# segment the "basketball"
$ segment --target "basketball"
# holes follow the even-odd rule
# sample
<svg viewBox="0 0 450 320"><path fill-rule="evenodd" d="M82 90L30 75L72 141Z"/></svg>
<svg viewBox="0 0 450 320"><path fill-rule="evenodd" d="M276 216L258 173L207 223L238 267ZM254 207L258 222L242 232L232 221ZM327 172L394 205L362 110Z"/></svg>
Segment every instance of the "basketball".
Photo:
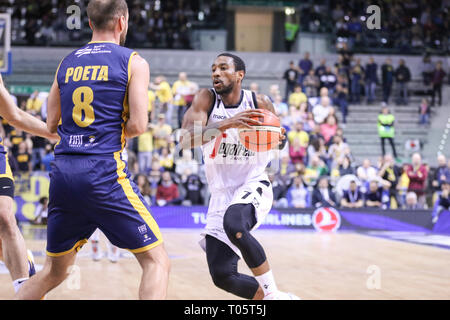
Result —
<svg viewBox="0 0 450 320"><path fill-rule="evenodd" d="M281 131L280 122L279 118L272 112L264 109L258 109L262 111L261 116L252 117L252 119L260 121L263 124L259 125L253 125L254 129L240 129L239 134L239 138L242 144L249 150L257 152L265 152L278 147L280 138Z"/></svg>

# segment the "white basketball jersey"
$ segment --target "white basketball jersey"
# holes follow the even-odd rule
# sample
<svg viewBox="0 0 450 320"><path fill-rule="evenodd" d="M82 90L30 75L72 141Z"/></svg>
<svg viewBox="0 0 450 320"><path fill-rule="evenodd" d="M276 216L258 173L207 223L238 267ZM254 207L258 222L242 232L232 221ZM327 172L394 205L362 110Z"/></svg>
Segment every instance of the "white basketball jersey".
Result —
<svg viewBox="0 0 450 320"><path fill-rule="evenodd" d="M255 152L247 149L240 143L238 129L234 128L230 128L225 131L221 137L217 137L202 146L203 156L205 164L205 172L208 184L211 192L220 191L221 189L234 188L255 180L268 180L265 169L273 156L273 151L265 152ZM257 108L256 95L252 92L248 90L242 90L240 101L237 105L231 106L225 106L219 95L212 88L215 98L214 103L208 118L208 124L225 120L245 110Z"/></svg>

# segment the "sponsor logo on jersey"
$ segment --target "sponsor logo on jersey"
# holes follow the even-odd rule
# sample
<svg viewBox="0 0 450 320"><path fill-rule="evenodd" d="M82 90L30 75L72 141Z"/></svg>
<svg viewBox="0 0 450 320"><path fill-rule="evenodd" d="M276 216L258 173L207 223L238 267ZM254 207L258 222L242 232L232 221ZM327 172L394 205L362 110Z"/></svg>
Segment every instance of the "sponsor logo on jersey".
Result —
<svg viewBox="0 0 450 320"><path fill-rule="evenodd" d="M247 149L241 144L239 143L228 143L222 142L220 145L218 153L220 155L222 155L222 157L233 156L237 157L239 156L250 157L255 155L255 152Z"/></svg>
<svg viewBox="0 0 450 320"><path fill-rule="evenodd" d="M89 47L77 50L75 53L75 55L78 59L81 56L89 54L107 53L111 53L111 50L104 50L105 45L96 45L93 47Z"/></svg>
<svg viewBox="0 0 450 320"><path fill-rule="evenodd" d="M83 135L70 135L69 138L69 147L77 148L82 146L83 144Z"/></svg>
<svg viewBox="0 0 450 320"><path fill-rule="evenodd" d="M226 116L215 114L214 115L213 113L212 118L222 120L227 118Z"/></svg>
<svg viewBox="0 0 450 320"><path fill-rule="evenodd" d="M336 231L340 227L341 219L339 212L335 209L330 207L321 207L314 211L312 219L313 224L314 228L318 231Z"/></svg>

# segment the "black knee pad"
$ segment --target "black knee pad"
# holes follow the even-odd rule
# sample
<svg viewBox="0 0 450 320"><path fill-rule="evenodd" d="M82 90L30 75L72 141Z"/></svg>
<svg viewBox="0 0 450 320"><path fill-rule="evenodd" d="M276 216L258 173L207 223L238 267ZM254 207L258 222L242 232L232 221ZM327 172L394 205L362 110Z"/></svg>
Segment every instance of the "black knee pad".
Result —
<svg viewBox="0 0 450 320"><path fill-rule="evenodd" d="M225 213L224 218L224 229L227 235L232 243L241 238L243 234L248 232L256 223L256 218L253 204L234 204L229 206Z"/></svg>
<svg viewBox="0 0 450 320"><path fill-rule="evenodd" d="M232 289L234 285L233 281L234 277L233 277L236 272L231 266L227 265L213 265L215 266L210 266L210 274L212 278L214 284L218 287L226 291L230 292Z"/></svg>

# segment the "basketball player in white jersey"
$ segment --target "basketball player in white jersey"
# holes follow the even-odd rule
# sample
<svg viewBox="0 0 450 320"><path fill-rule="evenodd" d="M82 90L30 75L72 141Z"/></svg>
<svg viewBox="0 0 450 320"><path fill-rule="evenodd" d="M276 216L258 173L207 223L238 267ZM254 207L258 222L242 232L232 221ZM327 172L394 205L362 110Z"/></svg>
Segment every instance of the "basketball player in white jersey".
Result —
<svg viewBox="0 0 450 320"><path fill-rule="evenodd" d="M205 171L211 195L207 216L207 223L204 234L204 238L201 243L206 252L209 269L214 284L224 290L246 299L299 299L295 296L278 290L263 248L250 232L260 225L269 211L273 200L272 187L264 170L271 159L271 152L255 152L247 150L239 141L238 129L248 129L261 123L250 118L262 115L258 108L274 112L274 108L268 97L241 88L245 72L245 64L239 57L224 52L216 58L212 66L213 89L202 89L196 95L191 106L185 113L182 127L185 131L180 140L182 149L189 149L201 145L205 164ZM254 277L238 273L237 266L241 256L253 273ZM281 137L285 141L284 130Z"/></svg>

